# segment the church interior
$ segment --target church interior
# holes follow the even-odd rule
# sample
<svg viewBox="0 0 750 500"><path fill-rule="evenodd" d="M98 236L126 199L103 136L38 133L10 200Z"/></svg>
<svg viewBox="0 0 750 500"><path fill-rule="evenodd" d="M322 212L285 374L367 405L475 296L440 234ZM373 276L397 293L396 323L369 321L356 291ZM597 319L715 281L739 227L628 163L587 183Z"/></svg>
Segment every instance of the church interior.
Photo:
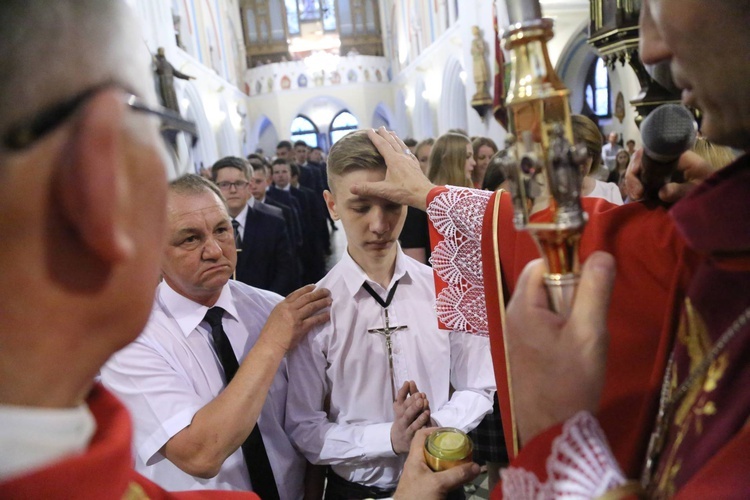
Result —
<svg viewBox="0 0 750 500"><path fill-rule="evenodd" d="M506 2L496 0L162 0L129 0L141 19L145 46L155 56L161 48L178 77L170 78L181 115L197 124L200 141L192 148L184 139L178 142L179 162L171 176L199 171L225 155L246 156L257 151L272 158L279 140L301 140L326 152L337 139L351 130L384 126L404 138L419 140L438 136L451 129L460 129L472 137L485 136L502 145L507 130L492 116L510 82L510 55L501 38L509 23ZM605 136L616 131L622 145L631 138L639 147L639 106L666 99L649 88L650 78L637 58L637 0L618 2L575 0L542 0L543 16L554 20L553 36L547 43L551 64L570 93L570 110L593 118Z"/></svg>

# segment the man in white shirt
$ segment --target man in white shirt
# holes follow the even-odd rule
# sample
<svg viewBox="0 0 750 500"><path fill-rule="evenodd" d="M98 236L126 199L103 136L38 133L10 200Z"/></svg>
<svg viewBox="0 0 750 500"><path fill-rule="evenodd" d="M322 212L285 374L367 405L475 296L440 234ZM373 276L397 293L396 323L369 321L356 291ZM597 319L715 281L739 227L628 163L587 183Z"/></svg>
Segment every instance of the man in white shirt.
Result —
<svg viewBox="0 0 750 500"><path fill-rule="evenodd" d="M302 499L305 462L296 452L283 431L287 383L284 356L312 326L326 322L329 314L316 314L331 303L327 291L309 286L292 293L284 301L278 295L229 280L236 263L234 234L223 198L216 186L199 176L189 175L171 182L168 197L168 239L162 260L163 282L159 285L149 323L136 341L113 356L101 371L103 383L122 399L134 417L136 470L170 490L207 489L253 489L263 498ZM257 436L256 423L260 434L260 449L248 450L248 436ZM227 347L234 360L236 375L231 375L222 346ZM264 475L254 475L254 466L269 461L271 471ZM218 326L212 320L210 311L219 312Z"/></svg>
<svg viewBox="0 0 750 500"><path fill-rule="evenodd" d="M603 145L601 153L603 162L600 169L596 172L597 180L606 181L610 173L616 169L616 159L617 153L623 148L617 143L618 135L616 132L609 132L607 143Z"/></svg>
<svg viewBox="0 0 750 500"><path fill-rule="evenodd" d="M286 428L295 444L311 463L331 465L325 499L354 498L382 498L393 495L414 433L427 424L456 427L466 431L474 428L491 408L495 386L487 338L459 332L439 331L434 305L434 284L431 269L404 255L397 241L406 214L403 206L378 198L353 196L349 189L354 183L383 180L386 164L363 130L342 138L331 150L328 167L331 190L324 193L332 218L341 220L348 239L348 252L318 285L330 289L335 300L330 312L332 322L315 328L290 355Z"/></svg>

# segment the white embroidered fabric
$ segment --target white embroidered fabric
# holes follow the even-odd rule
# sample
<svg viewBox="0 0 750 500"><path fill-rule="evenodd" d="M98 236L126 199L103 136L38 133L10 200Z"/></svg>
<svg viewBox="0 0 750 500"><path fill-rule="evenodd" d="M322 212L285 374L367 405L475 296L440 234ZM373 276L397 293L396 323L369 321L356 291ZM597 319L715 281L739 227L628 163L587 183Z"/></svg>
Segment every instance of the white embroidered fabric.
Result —
<svg viewBox="0 0 750 500"><path fill-rule="evenodd" d="M435 197L427 208L427 214L433 226L443 239L434 248L430 261L437 276L449 285L437 295L436 308L438 317L445 326L455 331L464 331L488 337L488 324L486 310L482 269L481 241L483 216L492 193L475 189L446 186L448 190Z"/></svg>
<svg viewBox="0 0 750 500"><path fill-rule="evenodd" d="M625 483L626 479L615 459L610 449L604 434L595 418L589 412L580 412L570 419L564 424L562 434L553 441L551 453L546 462L547 480L543 483L532 473L524 469L511 467L501 472L503 495L504 500L525 499L545 500L555 498L578 499L591 499L602 495L607 491Z"/></svg>

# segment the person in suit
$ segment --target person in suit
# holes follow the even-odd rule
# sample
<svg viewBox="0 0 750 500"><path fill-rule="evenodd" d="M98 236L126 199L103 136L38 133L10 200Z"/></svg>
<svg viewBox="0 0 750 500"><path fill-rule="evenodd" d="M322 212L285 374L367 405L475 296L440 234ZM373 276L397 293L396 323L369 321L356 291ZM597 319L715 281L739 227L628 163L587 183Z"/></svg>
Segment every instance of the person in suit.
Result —
<svg viewBox="0 0 750 500"><path fill-rule="evenodd" d="M302 186L311 190L315 195L313 202L318 205L315 210L322 217L325 223L327 210L323 196L326 186L325 177L319 168L309 163L308 157L310 152L309 146L303 140L297 140L294 145L294 160L290 165L297 167L297 183L292 183L296 187ZM322 229L316 229L316 235L320 243L321 247L327 254L331 254L331 248L330 235L326 227Z"/></svg>
<svg viewBox="0 0 750 500"><path fill-rule="evenodd" d="M304 204L310 208L311 212L311 221L313 224L313 235L317 243L316 250L320 253L318 265L324 269L325 267L323 252L330 255L330 236L324 213L325 207L325 201L322 195L303 185L299 181L299 167L295 164L290 164L291 184L292 188L298 190L304 199Z"/></svg>
<svg viewBox="0 0 750 500"><path fill-rule="evenodd" d="M297 268L294 264L294 260L291 243L281 209L260 203L256 203L249 186L247 161L238 157L225 157L216 162L212 167L213 180L221 190L227 200L228 209L235 231L235 239L238 252L236 271L236 279L251 286L272 291L285 296L295 289L299 283Z"/></svg>
<svg viewBox="0 0 750 500"><path fill-rule="evenodd" d="M282 140L277 144L276 151L276 158L278 159L291 160L292 154L292 143L287 140Z"/></svg>
<svg viewBox="0 0 750 500"><path fill-rule="evenodd" d="M292 247L296 254L301 246L302 240L302 232L300 223L296 213L291 206L280 202L267 196L267 191L272 184L271 179L270 167L266 164L264 160L254 157L248 157L249 165L252 170L250 173L250 190L255 201L266 205L279 208L286 222Z"/></svg>
<svg viewBox="0 0 750 500"><path fill-rule="evenodd" d="M316 235L314 217L314 205L309 205L307 196L291 185L291 170L290 165L286 160L278 159L272 163L272 173L273 185L267 190L267 196L295 207L299 215L302 228L302 246L299 257L303 272L302 276L303 282L310 283L318 281L324 274L325 265Z"/></svg>

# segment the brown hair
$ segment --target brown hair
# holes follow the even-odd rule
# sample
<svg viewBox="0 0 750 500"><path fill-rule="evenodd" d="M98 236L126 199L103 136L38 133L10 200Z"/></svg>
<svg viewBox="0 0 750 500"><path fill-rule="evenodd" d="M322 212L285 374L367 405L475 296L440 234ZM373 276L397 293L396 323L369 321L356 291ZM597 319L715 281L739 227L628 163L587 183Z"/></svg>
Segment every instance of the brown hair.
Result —
<svg viewBox="0 0 750 500"><path fill-rule="evenodd" d="M573 137L575 144L581 143L586 147L588 154L592 160L591 170L583 175L588 175L596 172L599 168L601 164L601 154L603 143L603 137L600 130L595 123L588 118L582 115L571 115Z"/></svg>
<svg viewBox="0 0 750 500"><path fill-rule="evenodd" d="M487 137L477 137L472 140L472 146L474 153L475 159L478 154L479 149L483 146L489 146L493 151L493 155L498 152L498 148L495 142L491 139Z"/></svg>
<svg viewBox="0 0 750 500"><path fill-rule="evenodd" d="M331 148L328 156L327 171L330 186L333 186L332 179L343 176L349 172L359 170L371 170L384 171L387 167L384 159L375 146L369 138L365 130L358 130L350 133L338 140Z"/></svg>
<svg viewBox="0 0 750 500"><path fill-rule="evenodd" d="M442 135L435 141L430 155L428 177L430 181L437 185L451 185L467 187L473 187L471 181L466 178L465 168L466 160L466 144L470 144L467 136L457 133L449 132Z"/></svg>
<svg viewBox="0 0 750 500"><path fill-rule="evenodd" d="M222 169L227 168L234 168L238 170L243 174L245 179L249 179L250 175L249 176L248 160L239 157L229 156L218 160L211 166L211 172L212 180L215 182L218 176L218 172Z"/></svg>

